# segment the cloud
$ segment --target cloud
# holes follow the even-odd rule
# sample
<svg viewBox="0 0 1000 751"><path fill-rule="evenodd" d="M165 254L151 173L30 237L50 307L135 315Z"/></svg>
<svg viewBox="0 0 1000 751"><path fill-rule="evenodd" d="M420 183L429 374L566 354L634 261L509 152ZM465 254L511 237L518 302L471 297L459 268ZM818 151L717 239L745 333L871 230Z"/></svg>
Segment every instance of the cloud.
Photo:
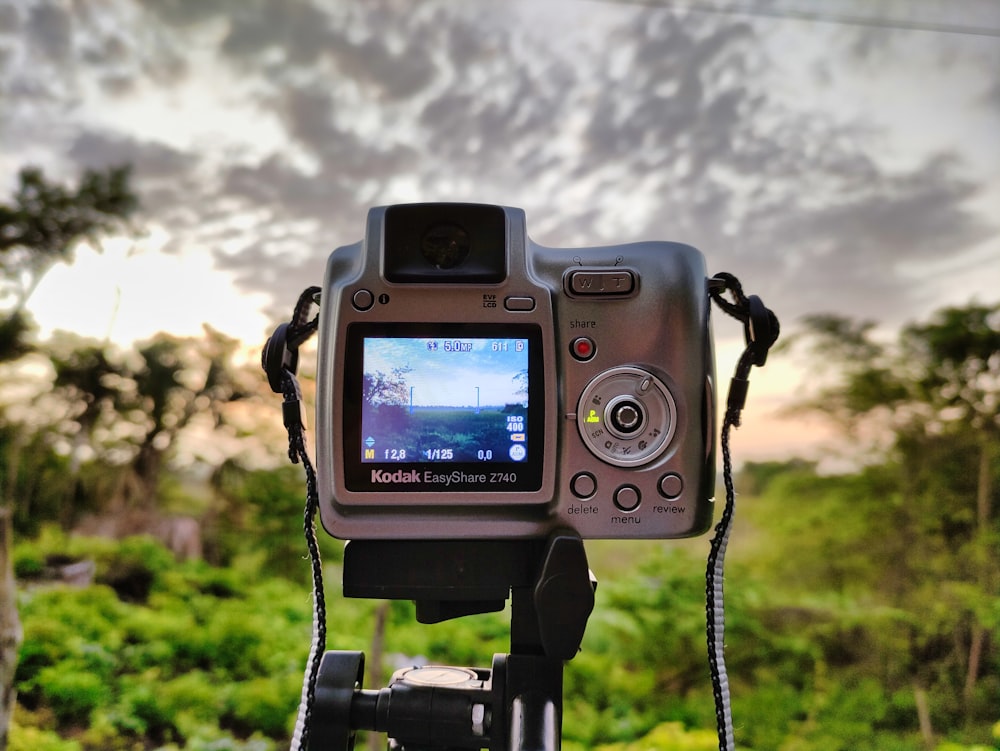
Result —
<svg viewBox="0 0 1000 751"><path fill-rule="evenodd" d="M308 2L284 2L280 0L269 0L261 4L230 3L231 24L220 50L226 55L250 61L256 57L273 50L281 50L285 63L297 65L311 65L316 63L336 40L331 15Z"/></svg>
<svg viewBox="0 0 1000 751"><path fill-rule="evenodd" d="M938 154L908 170L893 172L873 158L880 140L878 128L791 106L767 91L774 62L761 52L761 38L754 26L716 18L693 21L664 11L619 15L602 37L603 55L584 57L577 46L518 49L522 28L515 18L483 30L459 11L443 20L438 12L433 26L415 26L400 56L421 73L409 98L420 109L395 108L411 138L395 158L387 158L380 130L366 137L336 125L344 119L334 88L289 91L282 106L289 134L322 160L318 179L292 179L294 172L263 181L283 195L296 197L285 207L309 212L323 203L308 200L331 191L325 180L336 178L334 153L349 154L342 173L391 183L393 176L411 175L429 199L514 195L529 212L529 229L555 245L630 241L645 236L694 242L704 249L713 268L742 268L764 275L761 286L796 316L817 305L816 285L831 285L840 291L830 300L874 316L893 317L913 304L914 282L899 271L902 265L952 249L969 248L991 231L967 206L978 192L954 158ZM405 88L374 84L374 70L383 81L403 74L370 38L337 50L338 71L362 90L388 91L405 103ZM373 68L363 74L343 61L374 60ZM382 95L371 92L369 106ZM387 37L399 30L389 23Z"/></svg>
<svg viewBox="0 0 1000 751"><path fill-rule="evenodd" d="M80 166L90 168L100 168L113 164L131 164L140 179L176 178L188 172L198 160L195 155L161 143L139 139L128 134L84 129L73 139L67 155Z"/></svg>
<svg viewBox="0 0 1000 751"><path fill-rule="evenodd" d="M70 15L58 4L43 3L30 8L24 28L30 44L52 60L58 62L65 62L71 54L72 35Z"/></svg>
<svg viewBox="0 0 1000 751"><path fill-rule="evenodd" d="M138 189L152 219L171 230L174 249L207 248L246 291L273 294L282 313L303 285L319 282L328 251L360 239L368 206L402 201L459 200L503 203L527 209L529 233L542 243L559 246L669 239L696 244L708 256L710 269L738 271L792 317L830 303L877 318L906 317L929 282L915 277L910 269L945 252L961 256L997 230L972 208L984 188L954 144L942 144L903 165L885 159L886 125L815 98L790 99L784 86L785 50L773 46L771 21L592 2L373 2L114 0L94 11L36 2L22 12L0 4L0 33L7 29L8 54L0 56L0 83L14 113L5 150L40 142L74 166L134 162ZM816 37L834 51L812 68L815 90L832 92L853 76L877 78L883 70L901 70L881 32L840 30ZM139 122L100 114L91 96L96 84L105 104L176 100L186 139L149 134ZM213 122L183 98L212 86ZM43 126L29 121L41 101L50 101ZM851 46L864 51L841 65ZM988 101L1000 102L995 82Z"/></svg>

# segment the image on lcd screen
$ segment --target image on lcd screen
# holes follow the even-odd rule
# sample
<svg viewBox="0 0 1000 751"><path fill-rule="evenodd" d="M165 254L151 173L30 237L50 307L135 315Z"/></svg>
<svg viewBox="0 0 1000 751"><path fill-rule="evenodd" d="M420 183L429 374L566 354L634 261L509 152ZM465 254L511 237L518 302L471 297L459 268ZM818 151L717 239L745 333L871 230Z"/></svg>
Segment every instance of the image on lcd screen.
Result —
<svg viewBox="0 0 1000 751"><path fill-rule="evenodd" d="M363 347L363 375L361 413L361 456L363 462L459 462L524 462L527 456L529 340L521 338L468 337L449 338L365 337Z"/></svg>

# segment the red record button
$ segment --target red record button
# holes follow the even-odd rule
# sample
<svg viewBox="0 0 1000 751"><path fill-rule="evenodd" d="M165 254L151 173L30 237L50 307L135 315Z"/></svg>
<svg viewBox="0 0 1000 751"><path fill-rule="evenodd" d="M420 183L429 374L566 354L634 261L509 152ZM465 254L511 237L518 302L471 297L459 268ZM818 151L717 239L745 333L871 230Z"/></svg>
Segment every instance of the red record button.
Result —
<svg viewBox="0 0 1000 751"><path fill-rule="evenodd" d="M596 346L592 339L588 337L578 337L572 341L570 349L573 357L580 361L586 361L592 358L596 351Z"/></svg>

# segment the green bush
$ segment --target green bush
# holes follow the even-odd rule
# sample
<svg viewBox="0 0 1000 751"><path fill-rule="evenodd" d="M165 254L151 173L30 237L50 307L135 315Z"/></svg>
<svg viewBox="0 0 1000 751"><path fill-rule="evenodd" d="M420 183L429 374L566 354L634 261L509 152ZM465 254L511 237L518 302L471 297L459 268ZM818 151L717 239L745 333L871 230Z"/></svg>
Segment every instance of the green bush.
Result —
<svg viewBox="0 0 1000 751"><path fill-rule="evenodd" d="M178 563L158 544L144 537L119 543L71 538L51 530L17 548L25 572L52 554L94 559L101 583L81 589L35 581L18 595L25 636L16 678L22 724L11 734L14 751L129 751L153 747L168 751L272 751L287 743L298 700L311 631L308 565L299 559L299 584L283 576L263 576L250 562L254 541L239 567L222 569L195 562ZM923 751L908 665L898 661L915 640L933 646L934 631L951 623L935 609L921 624L903 608L877 607L847 592L795 591L797 587L771 586L775 552L759 557L743 555L727 573L727 649L738 745L746 749L794 751ZM677 545L628 547L628 565L602 581L581 652L565 666L563 747L623 751L714 748L714 710L705 651L703 558ZM385 663L435 663L488 666L494 653L508 651L510 610L430 625L417 624L412 603L396 601L386 608ZM379 601L342 599L337 561L327 564L328 648L369 650ZM990 728L984 721L956 727L959 707L946 671L926 673L929 704L943 751L989 748ZM986 669L970 700L980 718L994 719L997 679ZM111 571L145 572L144 597L112 586ZM384 679L368 675L366 688L381 688Z"/></svg>
<svg viewBox="0 0 1000 751"><path fill-rule="evenodd" d="M8 740L7 751L82 751L81 744L75 740L63 739L59 734L52 730L43 729L35 726L21 726L15 721L10 730Z"/></svg>
<svg viewBox="0 0 1000 751"><path fill-rule="evenodd" d="M579 744L572 741L563 744L565 751L584 751L584 749L595 751L713 751L718 748L718 738L714 731L697 729L693 730L686 729L681 722L666 722L658 725L641 737L633 741L599 745Z"/></svg>
<svg viewBox="0 0 1000 751"><path fill-rule="evenodd" d="M301 690L300 678L285 676L286 680L275 680L268 676L240 682L231 687L220 720L223 727L230 729L239 737L247 738L256 732L277 740L291 736L300 695L296 689Z"/></svg>
<svg viewBox="0 0 1000 751"><path fill-rule="evenodd" d="M46 703L52 710L61 728L87 725L94 710L108 702L112 695L111 687L106 679L100 675L88 672L73 664L62 664L57 666L47 667L41 670L33 681L34 686L44 695Z"/></svg>

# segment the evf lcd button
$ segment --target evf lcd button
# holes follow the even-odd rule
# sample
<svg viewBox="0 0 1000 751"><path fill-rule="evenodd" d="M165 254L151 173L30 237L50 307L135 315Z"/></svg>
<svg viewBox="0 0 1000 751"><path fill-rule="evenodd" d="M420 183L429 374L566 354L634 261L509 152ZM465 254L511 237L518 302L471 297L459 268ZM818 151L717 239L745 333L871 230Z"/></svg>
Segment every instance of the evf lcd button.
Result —
<svg viewBox="0 0 1000 751"><path fill-rule="evenodd" d="M535 304L534 298L526 296L507 296L504 301L505 309L511 312L529 312L534 310Z"/></svg>

